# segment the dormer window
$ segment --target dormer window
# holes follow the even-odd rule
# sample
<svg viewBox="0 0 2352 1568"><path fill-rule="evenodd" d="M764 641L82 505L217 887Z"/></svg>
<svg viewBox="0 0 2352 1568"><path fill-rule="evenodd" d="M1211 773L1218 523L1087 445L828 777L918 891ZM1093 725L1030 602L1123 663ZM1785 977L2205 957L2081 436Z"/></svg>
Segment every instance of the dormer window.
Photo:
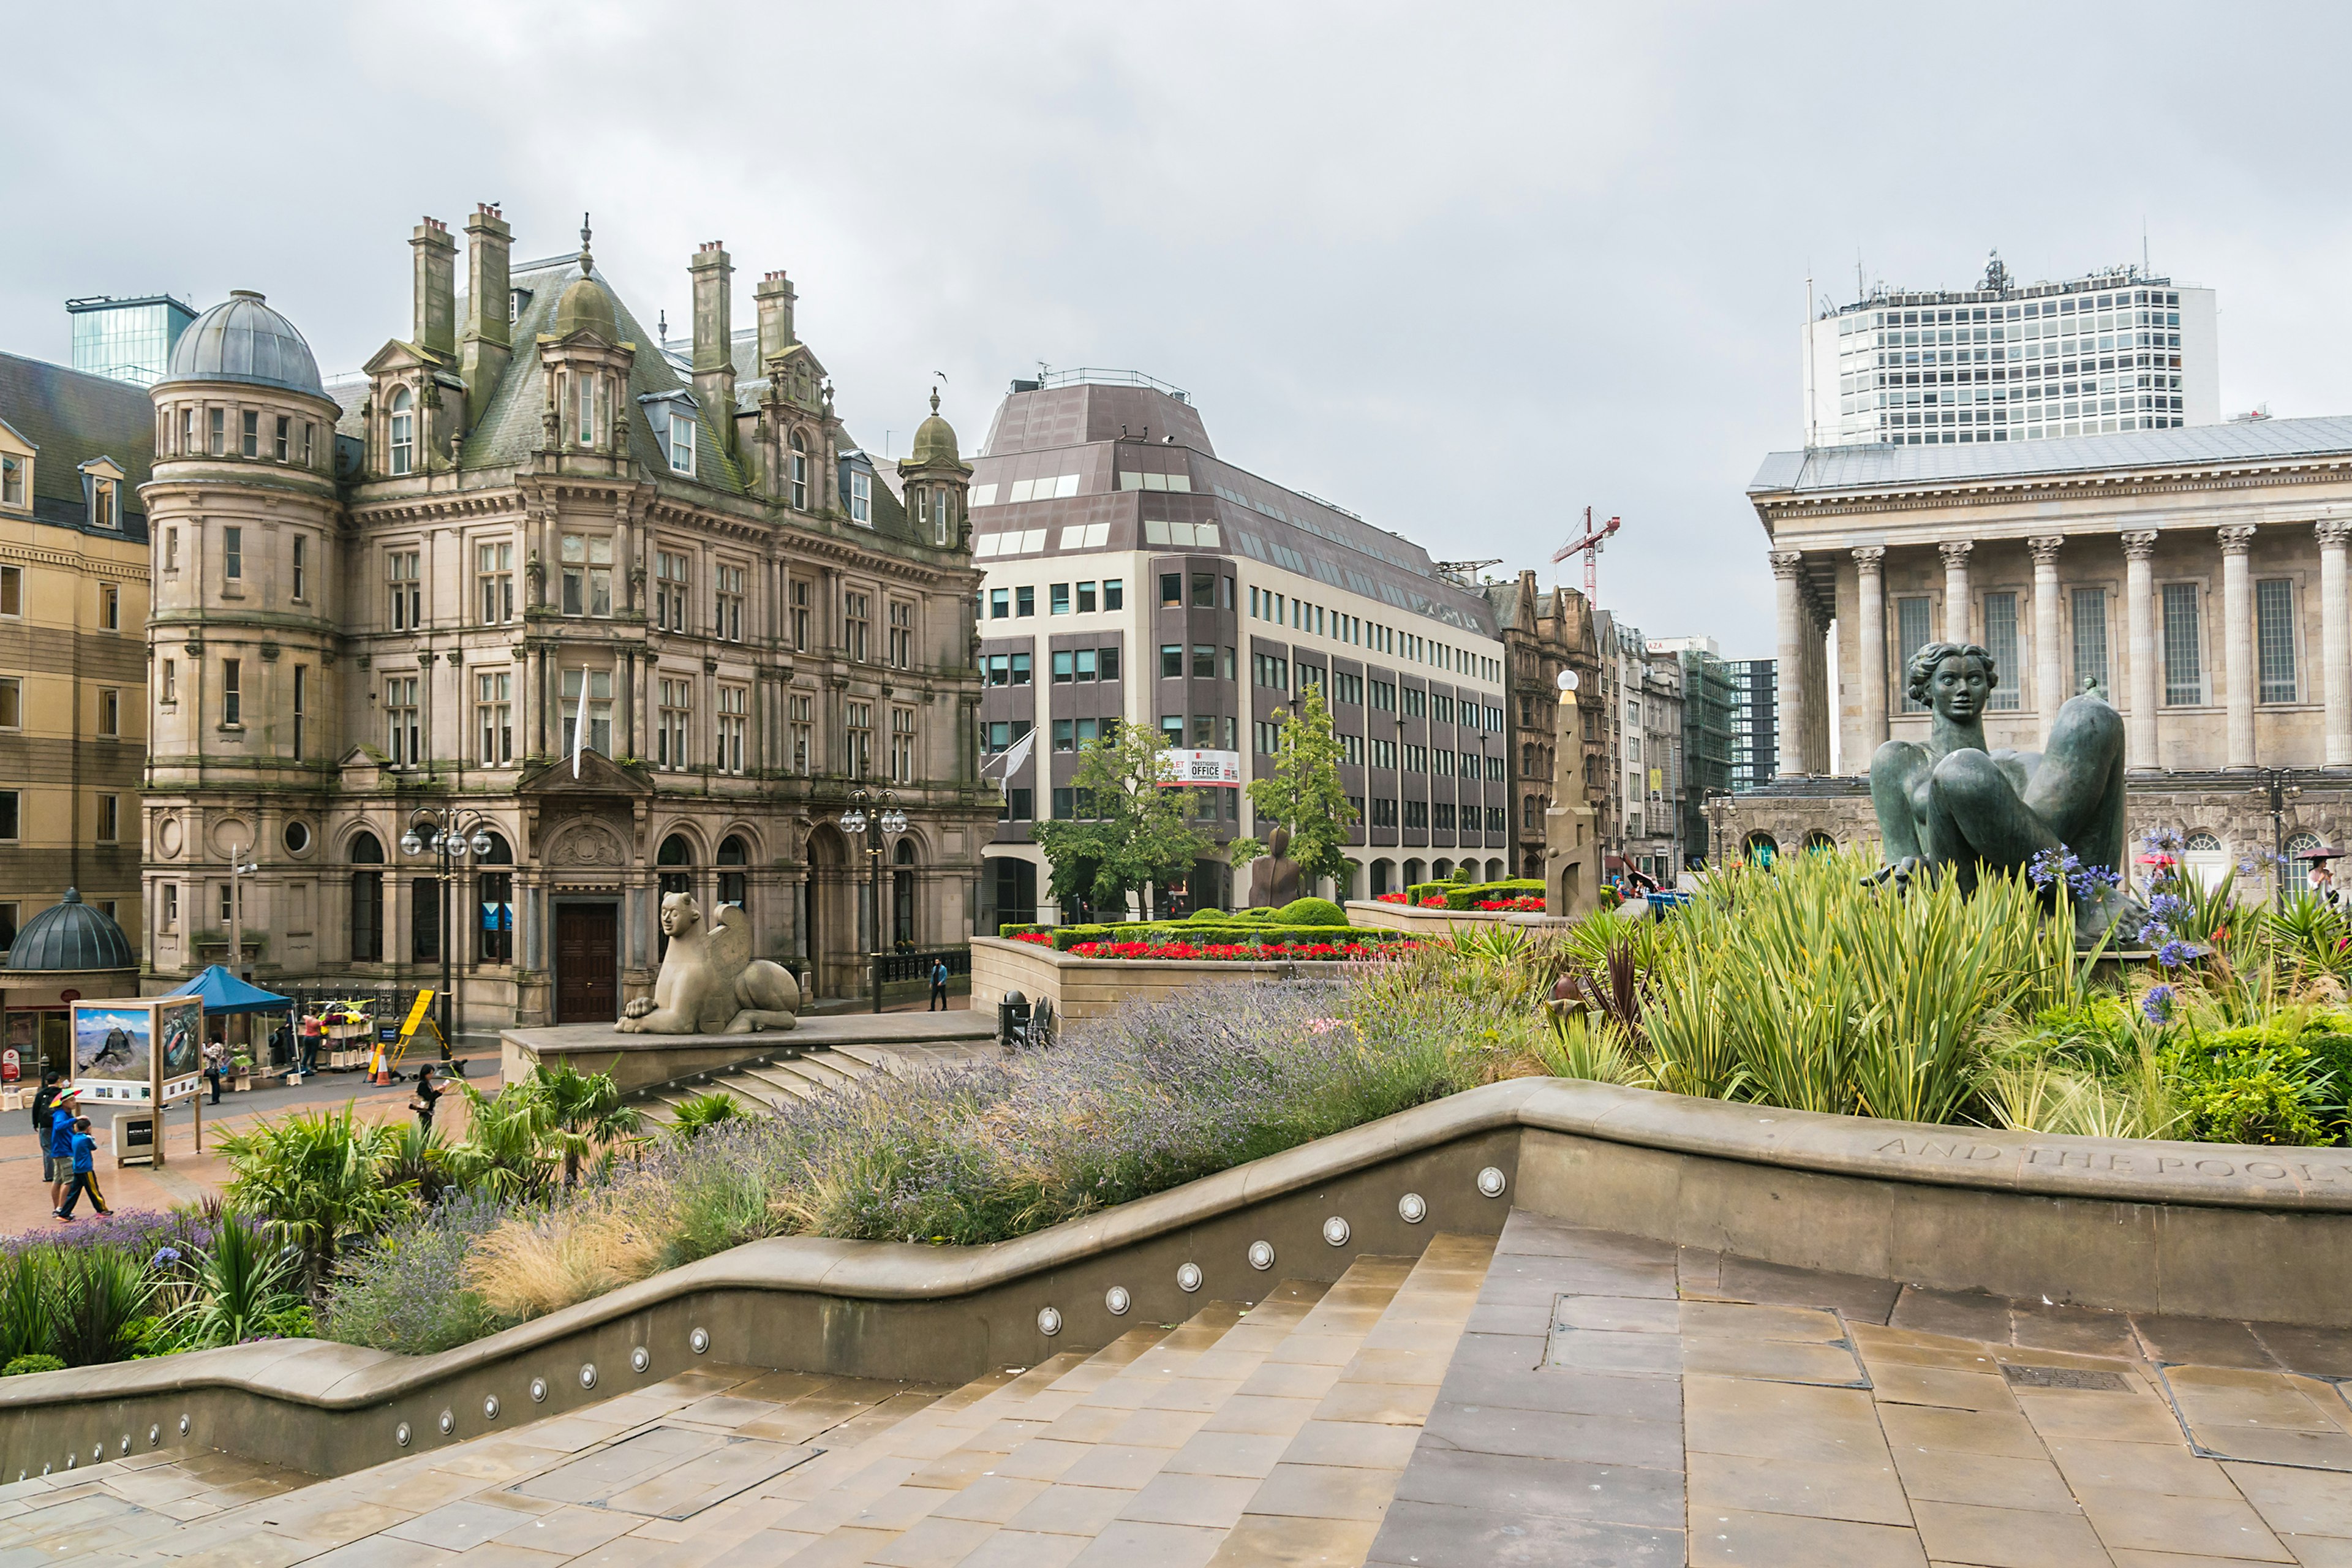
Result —
<svg viewBox="0 0 2352 1568"><path fill-rule="evenodd" d="M791 434L791 453L789 460L790 506L795 510L806 510L808 507L808 483L809 463L805 444L800 432L796 430Z"/></svg>
<svg viewBox="0 0 2352 1568"><path fill-rule="evenodd" d="M120 488L125 477L110 459L100 458L81 465L86 503L86 515L89 525L95 529L116 530L120 528Z"/></svg>
<svg viewBox="0 0 2352 1568"><path fill-rule="evenodd" d="M871 499L871 477L862 469L853 469L850 475L850 510L853 522L871 527L872 523Z"/></svg>
<svg viewBox="0 0 2352 1568"><path fill-rule="evenodd" d="M575 425L578 445L589 447L595 446L599 426L597 392L600 377L574 374L570 383L576 416Z"/></svg>
<svg viewBox="0 0 2352 1568"><path fill-rule="evenodd" d="M0 506L20 508L24 506L26 490L26 462L15 455L0 455Z"/></svg>
<svg viewBox="0 0 2352 1568"><path fill-rule="evenodd" d="M685 413L673 411L669 416L668 453L670 468L674 472L690 477L696 473L696 425L692 416Z"/></svg>
<svg viewBox="0 0 2352 1568"><path fill-rule="evenodd" d="M414 416L412 396L406 386L395 389L391 405L390 433L390 472L396 477L412 472L414 450Z"/></svg>

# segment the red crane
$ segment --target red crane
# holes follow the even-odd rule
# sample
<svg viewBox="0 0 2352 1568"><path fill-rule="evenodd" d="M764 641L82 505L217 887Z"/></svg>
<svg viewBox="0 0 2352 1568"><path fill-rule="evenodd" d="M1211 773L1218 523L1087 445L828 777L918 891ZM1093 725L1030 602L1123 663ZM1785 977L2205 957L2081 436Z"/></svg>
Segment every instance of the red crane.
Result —
<svg viewBox="0 0 2352 1568"><path fill-rule="evenodd" d="M1597 556L1608 539L1621 529L1622 519L1612 516L1596 529L1593 521L1592 508L1587 506L1584 515L1585 531L1583 536L1565 545L1551 557L1554 564L1561 563L1572 555L1581 552L1585 554L1584 592L1588 604L1597 604Z"/></svg>

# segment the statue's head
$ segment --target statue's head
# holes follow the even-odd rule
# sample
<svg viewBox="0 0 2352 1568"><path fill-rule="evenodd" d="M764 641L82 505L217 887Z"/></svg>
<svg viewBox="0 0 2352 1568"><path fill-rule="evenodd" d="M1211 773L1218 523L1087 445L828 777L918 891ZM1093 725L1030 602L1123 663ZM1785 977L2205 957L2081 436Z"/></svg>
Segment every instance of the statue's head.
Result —
<svg viewBox="0 0 2352 1568"><path fill-rule="evenodd" d="M1271 858L1279 859L1285 858L1291 837L1286 826L1276 826L1268 836L1268 854Z"/></svg>
<svg viewBox="0 0 2352 1568"><path fill-rule="evenodd" d="M1906 668L1906 691L1911 700L1929 706L1939 717L1969 721L1981 716L1999 679L1990 652L1980 646L1934 641L1922 647L1911 657Z"/></svg>
<svg viewBox="0 0 2352 1568"><path fill-rule="evenodd" d="M691 895L684 892L674 892L664 896L659 918L665 935L675 938L690 933L700 922L698 910Z"/></svg>

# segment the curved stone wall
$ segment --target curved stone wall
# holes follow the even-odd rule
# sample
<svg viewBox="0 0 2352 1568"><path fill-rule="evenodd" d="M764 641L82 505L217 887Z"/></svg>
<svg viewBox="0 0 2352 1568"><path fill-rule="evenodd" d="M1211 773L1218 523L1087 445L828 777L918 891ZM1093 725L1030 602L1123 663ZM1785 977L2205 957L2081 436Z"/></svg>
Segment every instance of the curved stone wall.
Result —
<svg viewBox="0 0 2352 1568"><path fill-rule="evenodd" d="M439 1355L416 1359L314 1341L278 1342L0 1381L0 1480L184 1439L317 1473L338 1474L593 1401L707 1361L945 1383L1108 1342L1131 1323L1181 1321L1192 1301L1251 1300L1278 1279L1335 1279L1359 1254L1417 1254L1437 1231L1493 1234L1512 1205L1582 1224L1804 1267L2119 1309L2352 1327L2352 1151L2238 1149L1914 1126L1696 1100L1580 1082L1528 1079L1486 1087L1033 1236L974 1249L793 1237L751 1244Z"/></svg>

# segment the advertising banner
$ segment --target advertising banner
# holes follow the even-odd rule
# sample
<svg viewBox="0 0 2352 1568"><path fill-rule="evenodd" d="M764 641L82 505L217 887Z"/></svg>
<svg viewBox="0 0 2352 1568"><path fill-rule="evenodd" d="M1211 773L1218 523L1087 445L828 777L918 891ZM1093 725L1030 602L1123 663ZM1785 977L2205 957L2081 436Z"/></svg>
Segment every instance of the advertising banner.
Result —
<svg viewBox="0 0 2352 1568"><path fill-rule="evenodd" d="M1164 753L1166 761L1160 783L1162 787L1239 787L1242 782L1240 752L1232 751L1172 749Z"/></svg>

